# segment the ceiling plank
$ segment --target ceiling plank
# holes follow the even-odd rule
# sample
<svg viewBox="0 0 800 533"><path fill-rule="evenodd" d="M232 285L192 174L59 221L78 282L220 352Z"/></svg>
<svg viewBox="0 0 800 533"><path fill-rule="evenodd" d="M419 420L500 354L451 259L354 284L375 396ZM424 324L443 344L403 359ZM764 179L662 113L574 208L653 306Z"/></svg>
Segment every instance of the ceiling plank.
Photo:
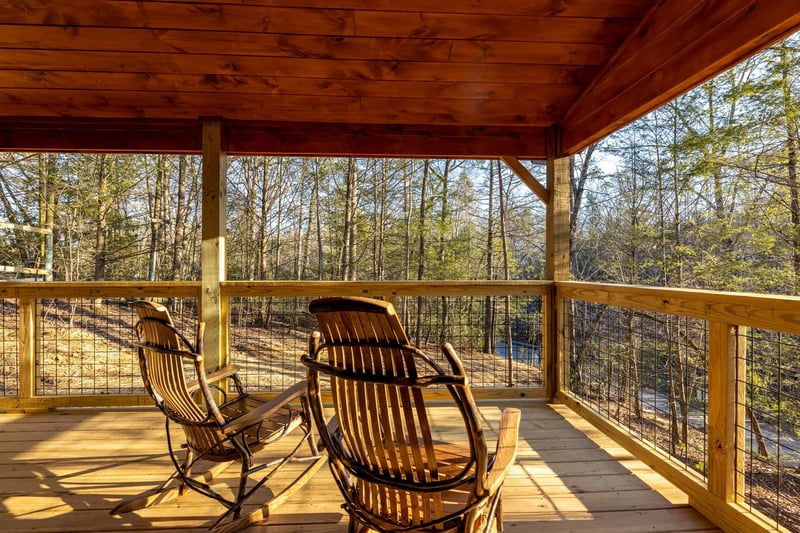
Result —
<svg viewBox="0 0 800 533"><path fill-rule="evenodd" d="M80 27L89 26L117 28L150 28L155 32L173 29L178 29L215 31L229 29L245 32L274 32L311 35L354 35L353 11L349 9L314 8L310 9L287 6L265 7L238 4L234 5L210 4L187 2L167 2L108 0L101 2L90 0L49 0L41 2L0 2L0 23L53 26L78 33Z"/></svg>
<svg viewBox="0 0 800 533"><path fill-rule="evenodd" d="M448 61L452 45L451 40L371 38L298 35L274 33L218 31L163 30L157 31L147 28L121 28L73 27L65 28L8 24L0 26L0 49L51 49L53 53L68 56L70 52L83 50L119 52L136 51L140 53L207 54L241 56L299 58L328 58L366 60Z"/></svg>
<svg viewBox="0 0 800 533"><path fill-rule="evenodd" d="M691 89L748 56L779 40L800 26L800 15L795 0L768 1L738 0L719 1L681 0L661 0L643 21L639 29L625 42L606 68L582 95L561 122L561 154L574 153Z"/></svg>
<svg viewBox="0 0 800 533"><path fill-rule="evenodd" d="M462 40L527 41L553 43L593 43L618 44L627 36L638 21L633 19L608 18L568 17L557 18L541 16L483 14L473 15L441 13L354 10L356 34L362 36L404 36L408 37Z"/></svg>
<svg viewBox="0 0 800 533"><path fill-rule="evenodd" d="M83 27L136 28L150 28L157 32L168 30L218 31L228 29L242 32L311 35L378 37L382 36L447 39L477 39L577 43L619 43L631 30L638 19L596 15L555 17L540 14L528 15L518 12L509 14L436 12L395 10L375 11L367 9L305 8L293 5L267 6L240 4L206 4L194 2L128 2L121 0L110 0L100 3L89 0L49 0L45 2L9 2L0 4L0 24L15 24L57 26L68 32L79 33Z"/></svg>
<svg viewBox="0 0 800 533"><path fill-rule="evenodd" d="M350 9L386 11L477 14L497 14L566 17L601 17L640 18L644 13L643 3L639 0L450 0L446 2L432 2L428 0L405 0L401 2L394 0L337 0L336 5L341 9ZM292 0L291 4L296 7L311 8L330 8L331 0ZM274 7L287 5L285 0L247 0L247 4ZM241 5L243 0L193 0L198 4L226 4ZM172 3L176 0L151 0L157 2Z"/></svg>
<svg viewBox="0 0 800 533"><path fill-rule="evenodd" d="M322 122L430 124L547 126L557 121L569 105L569 100L558 102L542 100L517 101L437 99L434 106L429 99L415 98L374 98L345 96L339 97L295 95L238 94L233 98L222 98L214 93L196 93L150 92L146 94L132 91L49 90L15 89L0 89L0 116L68 116L78 108L82 117L95 118L139 117L153 119L190 119L202 116L219 116L229 119L279 120L293 122L316 121Z"/></svg>
<svg viewBox="0 0 800 533"><path fill-rule="evenodd" d="M566 65L523 65L496 63L453 63L386 61L364 61L308 58L263 58L248 56L235 57L215 54L202 55L178 54L143 54L135 52L112 52L72 51L62 54L45 50L4 50L0 55L0 69L19 69L23 67L32 71L67 70L87 72L123 72L148 74L191 74L305 77L319 79L339 79L471 82L477 80L488 83L587 83L599 70L598 66Z"/></svg>
<svg viewBox="0 0 800 533"><path fill-rule="evenodd" d="M93 91L190 92L212 92L220 97L239 94L301 95L398 98L413 94L418 98L429 98L483 100L491 99L524 101L533 100L551 100L561 101L572 100L578 96L580 88L571 84L455 83L441 81L421 82L399 81L390 82L357 79L347 80L333 80L263 76L252 76L152 74L148 75L133 73L97 73L53 71L0 70L0 90L27 87L37 87L43 90L82 89Z"/></svg>
<svg viewBox="0 0 800 533"><path fill-rule="evenodd" d="M203 32L180 30L154 31L150 29L104 28L56 28L49 26L0 25L0 50L12 55L19 50L49 50L52 55L69 64L73 52L89 51L98 52L126 52L134 50L138 53L185 55L203 54L220 55L228 57L257 57L295 59L323 59L377 61L397 61L493 63L595 65L603 64L614 50L616 43L599 43L515 41L491 41L484 39L471 41L377 37L341 37L232 32L227 31Z"/></svg>

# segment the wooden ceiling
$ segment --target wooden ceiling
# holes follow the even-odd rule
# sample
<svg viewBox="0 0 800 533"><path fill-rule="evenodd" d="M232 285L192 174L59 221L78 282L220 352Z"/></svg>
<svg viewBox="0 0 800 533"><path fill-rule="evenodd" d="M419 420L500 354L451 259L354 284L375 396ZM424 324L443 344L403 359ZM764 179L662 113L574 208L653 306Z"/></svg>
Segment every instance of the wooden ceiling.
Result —
<svg viewBox="0 0 800 533"><path fill-rule="evenodd" d="M6 0L0 4L0 150L198 152L203 118L222 118L225 148L231 153L484 157L505 156L536 158L574 153L800 27L800 1L794 0L173 0Z"/></svg>

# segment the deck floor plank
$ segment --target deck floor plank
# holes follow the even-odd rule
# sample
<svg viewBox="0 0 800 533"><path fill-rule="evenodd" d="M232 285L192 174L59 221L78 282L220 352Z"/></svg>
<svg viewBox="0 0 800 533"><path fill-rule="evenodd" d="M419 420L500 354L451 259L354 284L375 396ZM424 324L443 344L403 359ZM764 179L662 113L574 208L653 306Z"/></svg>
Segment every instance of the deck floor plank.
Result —
<svg viewBox="0 0 800 533"><path fill-rule="evenodd" d="M153 409L134 408L109 410L76 409L49 413L0 415L0 532L61 532L158 531L177 532L198 531L222 510L220 505L197 494L188 494L179 500L115 518L108 513L118 502L154 487L169 475L171 467L165 446L163 416ZM570 410L533 400L511 402L522 409L518 460L506 481L504 500L505 531L578 532L718 532L712 523L689 506L687 496ZM296 495L288 500L267 522L249 528L253 533L316 532L346 532L348 522L340 506L341 497L325 467ZM509 402L480 405L489 441L495 437L502 407ZM236 475L237 467L233 465L221 479L220 487ZM266 491L279 489L287 476L278 476ZM435 406L445 417L456 412ZM280 446L267 453L280 454Z"/></svg>

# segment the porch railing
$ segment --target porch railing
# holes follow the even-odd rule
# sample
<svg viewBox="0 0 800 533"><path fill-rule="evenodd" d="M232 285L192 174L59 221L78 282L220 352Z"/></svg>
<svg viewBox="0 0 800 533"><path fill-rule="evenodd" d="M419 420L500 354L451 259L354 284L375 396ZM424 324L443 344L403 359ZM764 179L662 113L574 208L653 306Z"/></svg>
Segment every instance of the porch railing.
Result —
<svg viewBox="0 0 800 533"><path fill-rule="evenodd" d="M567 282L223 282L222 304L229 341L228 359L241 367L249 389L271 394L304 374L296 361L315 325L307 310L308 301L319 296L356 295L382 297L394 302L410 335L433 354L442 339L453 342L467 364L477 397L553 396L572 407L690 495L690 503L724 528L743 531L800 531L794 511L800 503L798 425L800 418L800 298ZM142 391L133 343L131 298L158 298L169 305L181 328L189 332L196 322L200 284L186 283L0 283L0 409L35 409L72 406L151 405ZM494 308L495 324L487 322L487 305ZM505 317L505 296L509 297L510 320ZM496 335L486 341L487 327Z"/></svg>
<svg viewBox="0 0 800 533"><path fill-rule="evenodd" d="M305 376L299 359L316 324L307 309L310 299L328 295L371 295L393 300L413 341L435 356L442 341L451 342L462 357L477 396L545 396L542 379L543 353L543 301L548 298L552 287L547 283L481 283L459 282L387 283L287 282L225 282L222 286L222 306L230 346L222 358L241 367L241 375L250 392L273 394ZM135 315L128 302L141 298L154 298L167 304L181 329L191 338L196 321L200 284L191 283L3 283L0 287L0 409L33 409L86 406L151 405L151 400L143 394L134 344Z"/></svg>
<svg viewBox="0 0 800 533"><path fill-rule="evenodd" d="M800 501L800 335L800 298L565 282L556 284L557 303L560 309L561 398L689 494L691 503L718 523L733 531L800 531L797 511Z"/></svg>

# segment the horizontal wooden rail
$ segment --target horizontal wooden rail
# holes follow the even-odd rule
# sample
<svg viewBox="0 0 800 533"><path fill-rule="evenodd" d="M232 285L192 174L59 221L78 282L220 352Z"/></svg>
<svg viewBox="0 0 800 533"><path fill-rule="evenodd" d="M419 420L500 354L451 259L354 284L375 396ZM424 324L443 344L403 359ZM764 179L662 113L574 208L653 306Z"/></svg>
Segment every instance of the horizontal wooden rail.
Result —
<svg viewBox="0 0 800 533"><path fill-rule="evenodd" d="M555 282L558 298L585 301L644 311L654 312L785 332L793 334L800 334L800 297L700 290L651 287L573 282Z"/></svg>
<svg viewBox="0 0 800 533"><path fill-rule="evenodd" d="M336 281L227 281L221 283L222 294L227 297L280 296L315 297L338 296L388 297L401 296L494 296L517 295L546 295L552 290L552 283L544 281L402 281L381 282L361 281L346 282Z"/></svg>
<svg viewBox="0 0 800 533"><path fill-rule="evenodd" d="M18 282L12 281L0 283L0 298L158 298L179 297L184 298L199 297L200 283L191 281L183 282Z"/></svg>

